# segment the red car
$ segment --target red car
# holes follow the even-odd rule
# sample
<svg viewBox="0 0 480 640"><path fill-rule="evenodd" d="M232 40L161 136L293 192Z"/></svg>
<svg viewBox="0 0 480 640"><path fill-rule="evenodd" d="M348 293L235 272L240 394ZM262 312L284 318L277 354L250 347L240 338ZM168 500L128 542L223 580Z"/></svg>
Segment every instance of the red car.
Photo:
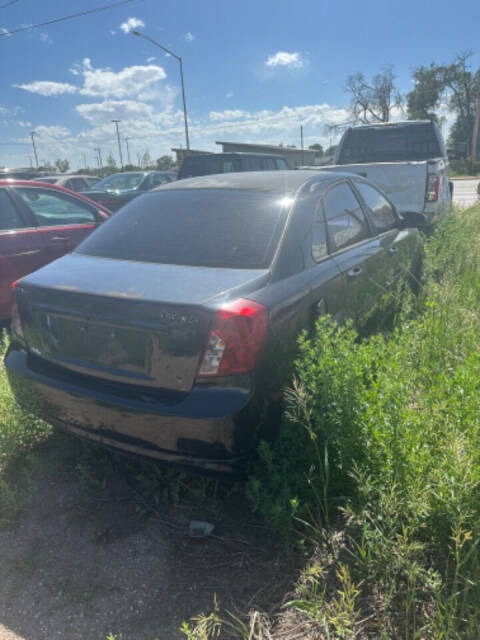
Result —
<svg viewBox="0 0 480 640"><path fill-rule="evenodd" d="M0 180L0 323L9 319L11 308L11 283L16 280L71 251L99 224L112 215L109 210L81 195L64 188L39 182L16 180Z"/></svg>

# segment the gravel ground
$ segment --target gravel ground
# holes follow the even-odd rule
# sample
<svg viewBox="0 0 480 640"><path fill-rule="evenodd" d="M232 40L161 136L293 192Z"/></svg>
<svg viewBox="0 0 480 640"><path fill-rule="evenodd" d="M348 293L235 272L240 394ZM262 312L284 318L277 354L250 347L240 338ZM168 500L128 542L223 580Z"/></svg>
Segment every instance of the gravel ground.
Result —
<svg viewBox="0 0 480 640"><path fill-rule="evenodd" d="M94 488L86 487L81 473L69 467L73 437L56 435L36 453L26 472L24 468L10 474L22 504L21 512L14 525L0 531L0 640L104 640L110 632L123 640L173 640L184 637L179 630L181 622L202 611L210 612L215 593L223 610L246 612L254 605L267 609L278 604L293 580L293 565L276 550L272 534L257 523L244 523L250 517L238 491L225 500L199 504L198 498L173 505L169 501L150 510L144 508L151 496L140 495L117 462L114 470L95 480ZM214 535L201 540L193 540L187 535L189 519L203 519L215 523Z"/></svg>

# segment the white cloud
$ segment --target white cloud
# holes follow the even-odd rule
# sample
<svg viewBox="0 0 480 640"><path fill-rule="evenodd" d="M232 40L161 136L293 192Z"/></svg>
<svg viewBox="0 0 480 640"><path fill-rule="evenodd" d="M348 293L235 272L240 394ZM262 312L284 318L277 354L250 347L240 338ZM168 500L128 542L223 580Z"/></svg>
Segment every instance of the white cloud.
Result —
<svg viewBox="0 0 480 640"><path fill-rule="evenodd" d="M291 68L302 68L304 65L304 61L303 61L299 52L294 52L290 53L282 51L280 51L272 55L266 60L265 65L271 67L281 66L285 66Z"/></svg>
<svg viewBox="0 0 480 640"><path fill-rule="evenodd" d="M82 73L84 82L83 87L79 90L81 94L94 97L111 98L124 98L137 95L159 81L166 78L166 74L163 68L157 65L137 66L126 67L119 72L115 72L107 68L93 68L89 59L83 61L83 68Z"/></svg>
<svg viewBox="0 0 480 640"><path fill-rule="evenodd" d="M219 112L215 111L211 111L209 115L210 120L214 121L229 120L234 120L236 119L250 117L250 113L243 110L237 109L229 109Z"/></svg>
<svg viewBox="0 0 480 640"><path fill-rule="evenodd" d="M43 32L39 32L39 35L40 41L46 44L52 44L53 42L47 33Z"/></svg>
<svg viewBox="0 0 480 640"><path fill-rule="evenodd" d="M126 34L133 30L135 30L139 28L140 27L145 27L145 25L144 21L138 18L132 17L130 18L120 25L120 29Z"/></svg>
<svg viewBox="0 0 480 640"><path fill-rule="evenodd" d="M230 92L227 93L225 97L228 99L232 98L234 94L231 90Z"/></svg>
<svg viewBox="0 0 480 640"><path fill-rule="evenodd" d="M146 59L147 64L148 63L151 63L155 61L157 57L153 56Z"/></svg>
<svg viewBox="0 0 480 640"><path fill-rule="evenodd" d="M49 81L36 81L28 84L14 84L13 87L22 89L34 93L45 96L53 96L65 94L75 94L78 88L68 83L64 83Z"/></svg>
<svg viewBox="0 0 480 640"><path fill-rule="evenodd" d="M12 34L9 31L9 30L3 27L0 27L0 32L1 34L5 34L7 37L11 37Z"/></svg>
<svg viewBox="0 0 480 640"><path fill-rule="evenodd" d="M18 126L26 128L30 128L32 127L32 123L28 121L18 121L17 124Z"/></svg>
<svg viewBox="0 0 480 640"><path fill-rule="evenodd" d="M195 38L195 36L190 32L188 32L184 34L183 39L188 42L192 42Z"/></svg>
<svg viewBox="0 0 480 640"><path fill-rule="evenodd" d="M40 125L40 126L35 127L34 131L38 135L39 139L43 139L43 141L54 140L52 141L60 140L67 137L72 133L67 127L57 125L49 126Z"/></svg>

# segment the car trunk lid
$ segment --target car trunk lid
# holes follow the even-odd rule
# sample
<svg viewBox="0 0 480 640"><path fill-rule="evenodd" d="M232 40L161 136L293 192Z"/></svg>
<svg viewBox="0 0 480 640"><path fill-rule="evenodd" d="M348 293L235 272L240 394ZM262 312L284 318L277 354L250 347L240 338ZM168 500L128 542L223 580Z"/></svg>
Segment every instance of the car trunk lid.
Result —
<svg viewBox="0 0 480 640"><path fill-rule="evenodd" d="M214 312L223 302L262 286L268 276L268 270L219 269L143 263L98 258L73 254L47 266L21 282L20 289L22 322L29 352L66 369L119 383L188 392L193 385L206 344Z"/></svg>

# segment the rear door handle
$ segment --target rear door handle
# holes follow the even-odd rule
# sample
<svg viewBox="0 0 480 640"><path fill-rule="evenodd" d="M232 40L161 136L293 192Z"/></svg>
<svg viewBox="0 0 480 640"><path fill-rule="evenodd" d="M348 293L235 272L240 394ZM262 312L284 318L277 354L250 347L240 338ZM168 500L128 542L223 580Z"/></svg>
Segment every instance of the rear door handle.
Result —
<svg viewBox="0 0 480 640"><path fill-rule="evenodd" d="M51 238L52 243L53 242L59 243L62 242L66 242L69 240L68 236L55 236Z"/></svg>
<svg viewBox="0 0 480 640"><path fill-rule="evenodd" d="M351 269L347 272L347 275L350 277L354 277L359 275L362 271L361 267L358 267L358 266Z"/></svg>

